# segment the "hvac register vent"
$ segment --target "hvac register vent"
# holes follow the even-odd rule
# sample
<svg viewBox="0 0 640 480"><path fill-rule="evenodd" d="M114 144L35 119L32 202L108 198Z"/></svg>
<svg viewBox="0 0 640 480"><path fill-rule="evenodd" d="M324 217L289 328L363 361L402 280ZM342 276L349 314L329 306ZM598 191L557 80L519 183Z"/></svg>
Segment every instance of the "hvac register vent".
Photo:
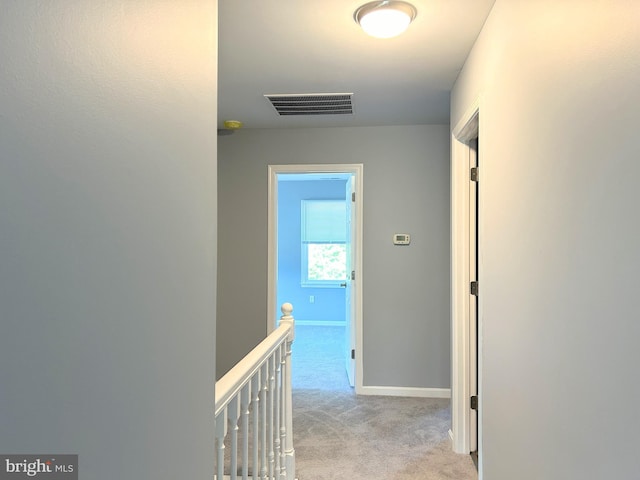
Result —
<svg viewBox="0 0 640 480"><path fill-rule="evenodd" d="M337 94L274 94L264 95L271 103L279 115L284 116L299 115L349 115L353 114L352 97L353 93L343 93Z"/></svg>

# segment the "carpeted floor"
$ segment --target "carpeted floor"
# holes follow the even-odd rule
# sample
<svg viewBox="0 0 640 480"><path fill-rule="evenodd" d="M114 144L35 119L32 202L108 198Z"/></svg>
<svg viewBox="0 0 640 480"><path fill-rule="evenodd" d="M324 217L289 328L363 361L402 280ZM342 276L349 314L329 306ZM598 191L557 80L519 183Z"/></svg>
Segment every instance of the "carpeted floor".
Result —
<svg viewBox="0 0 640 480"><path fill-rule="evenodd" d="M296 451L296 475L299 480L327 480L332 479L369 480L373 479L396 480L422 479L427 480L476 480L477 473L470 456L453 454L447 432L450 427L450 401L445 399L435 399L365 396L356 396L348 385L345 369L343 329L336 327L297 326L293 352L293 373L294 444Z"/></svg>
<svg viewBox="0 0 640 480"><path fill-rule="evenodd" d="M326 391L353 391L349 385L346 370L345 328L337 326L295 326L295 340L292 346L292 389L316 389Z"/></svg>

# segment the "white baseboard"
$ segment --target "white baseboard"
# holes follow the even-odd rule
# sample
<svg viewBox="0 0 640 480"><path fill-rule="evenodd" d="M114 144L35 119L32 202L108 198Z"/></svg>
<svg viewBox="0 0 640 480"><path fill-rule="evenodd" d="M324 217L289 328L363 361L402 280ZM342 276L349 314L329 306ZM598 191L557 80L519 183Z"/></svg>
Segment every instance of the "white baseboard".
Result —
<svg viewBox="0 0 640 480"><path fill-rule="evenodd" d="M363 386L358 393L365 395L392 396L411 397L438 398L451 398L451 389L447 388L429 388L407 387L371 386Z"/></svg>
<svg viewBox="0 0 640 480"><path fill-rule="evenodd" d="M346 325L344 321L335 321L313 320L301 320L295 319L295 326L326 326L345 327Z"/></svg>

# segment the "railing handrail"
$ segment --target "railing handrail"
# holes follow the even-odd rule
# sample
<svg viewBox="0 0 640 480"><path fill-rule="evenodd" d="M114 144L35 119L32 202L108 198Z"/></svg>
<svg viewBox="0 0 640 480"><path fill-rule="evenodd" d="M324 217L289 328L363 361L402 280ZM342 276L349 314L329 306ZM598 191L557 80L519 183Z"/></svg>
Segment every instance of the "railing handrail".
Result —
<svg viewBox="0 0 640 480"><path fill-rule="evenodd" d="M231 399L233 399L272 354L291 334L293 327L292 323L281 321L280 326L261 342L220 379L216 382L215 397L215 416L217 417Z"/></svg>
<svg viewBox="0 0 640 480"><path fill-rule="evenodd" d="M281 308L283 315L280 320L280 326L252 350L215 384L215 455L216 479L221 480L225 478L237 479L241 468L243 479L249 479L249 468L252 480L295 480L295 451L293 444L291 370L291 347L295 337L294 329L293 306L286 302ZM226 478L225 470L232 475Z"/></svg>

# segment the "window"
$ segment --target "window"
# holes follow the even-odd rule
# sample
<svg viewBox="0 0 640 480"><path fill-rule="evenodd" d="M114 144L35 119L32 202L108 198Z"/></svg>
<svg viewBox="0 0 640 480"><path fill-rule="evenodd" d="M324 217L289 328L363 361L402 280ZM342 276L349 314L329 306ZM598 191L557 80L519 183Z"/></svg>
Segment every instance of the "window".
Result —
<svg viewBox="0 0 640 480"><path fill-rule="evenodd" d="M301 274L303 286L335 287L347 279L347 251L346 244L347 236L346 205L344 200L302 200L301 207L301 234L302 270Z"/></svg>

